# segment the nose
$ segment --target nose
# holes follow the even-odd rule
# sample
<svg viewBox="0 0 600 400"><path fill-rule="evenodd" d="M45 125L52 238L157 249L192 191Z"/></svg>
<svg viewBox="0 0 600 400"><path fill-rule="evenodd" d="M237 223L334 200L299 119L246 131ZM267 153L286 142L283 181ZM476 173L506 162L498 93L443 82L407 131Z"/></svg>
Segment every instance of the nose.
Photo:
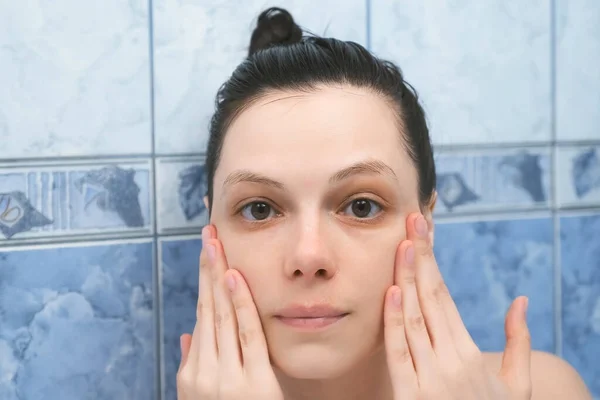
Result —
<svg viewBox="0 0 600 400"><path fill-rule="evenodd" d="M324 229L319 227L318 223L313 223L309 224L305 224L299 229L299 233L290 238L293 242L290 247L292 249L287 259L285 266L285 274L290 280L319 281L325 281L331 279L336 275L337 271L332 252L333 248L331 243L328 242Z"/></svg>

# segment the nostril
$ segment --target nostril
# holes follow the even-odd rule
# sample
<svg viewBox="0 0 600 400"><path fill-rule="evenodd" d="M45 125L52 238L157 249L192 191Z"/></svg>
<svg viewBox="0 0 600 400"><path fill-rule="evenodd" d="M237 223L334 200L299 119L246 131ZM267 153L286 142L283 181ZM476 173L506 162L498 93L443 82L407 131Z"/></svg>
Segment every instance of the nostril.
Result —
<svg viewBox="0 0 600 400"><path fill-rule="evenodd" d="M301 276L303 275L301 271L299 270L295 270L294 272L294 276L297 277Z"/></svg>
<svg viewBox="0 0 600 400"><path fill-rule="evenodd" d="M318 271L317 269L316 276L321 277L325 277L327 274L326 270L324 269L319 269Z"/></svg>

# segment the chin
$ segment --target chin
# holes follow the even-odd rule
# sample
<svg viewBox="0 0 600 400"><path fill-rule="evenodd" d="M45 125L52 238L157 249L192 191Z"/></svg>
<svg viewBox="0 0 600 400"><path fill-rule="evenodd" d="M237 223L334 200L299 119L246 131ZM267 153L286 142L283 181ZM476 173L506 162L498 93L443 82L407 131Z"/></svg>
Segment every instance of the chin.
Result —
<svg viewBox="0 0 600 400"><path fill-rule="evenodd" d="M361 361L366 354L360 354L356 347L350 351L347 349L333 348L317 343L305 343L279 349L275 349L271 353L271 359L275 367L288 377L293 379L314 380L324 380L335 379L347 373Z"/></svg>

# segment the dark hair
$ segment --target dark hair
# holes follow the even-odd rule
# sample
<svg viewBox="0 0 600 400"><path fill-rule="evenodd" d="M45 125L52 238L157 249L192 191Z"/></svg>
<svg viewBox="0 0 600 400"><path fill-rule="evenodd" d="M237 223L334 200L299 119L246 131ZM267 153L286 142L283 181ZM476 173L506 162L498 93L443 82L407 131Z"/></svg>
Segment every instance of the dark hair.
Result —
<svg viewBox="0 0 600 400"><path fill-rule="evenodd" d="M403 143L418 172L419 198L422 207L432 200L436 182L434 159L424 111L419 103L416 91L404 80L401 70L393 63L379 59L358 43L303 34L303 30L295 23L289 12L280 8L269 8L261 13L251 39L248 57L235 70L230 78L220 87L216 100L216 110L211 120L206 162L207 183L210 212L212 208L214 175L219 162L226 131L237 115L259 98L274 90L297 90L306 92L315 89L320 84L346 84L359 88L366 88L382 96L396 110Z"/></svg>

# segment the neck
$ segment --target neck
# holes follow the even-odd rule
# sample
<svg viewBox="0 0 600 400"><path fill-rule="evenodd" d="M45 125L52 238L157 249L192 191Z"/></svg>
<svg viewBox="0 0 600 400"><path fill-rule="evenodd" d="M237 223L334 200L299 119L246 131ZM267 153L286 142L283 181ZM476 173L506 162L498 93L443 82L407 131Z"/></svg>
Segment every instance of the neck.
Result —
<svg viewBox="0 0 600 400"><path fill-rule="evenodd" d="M361 362L351 370L336 378L324 380L311 380L291 378L277 370L278 379L283 391L285 400L351 400L392 399L392 389L384 349L383 347L367 359Z"/></svg>

